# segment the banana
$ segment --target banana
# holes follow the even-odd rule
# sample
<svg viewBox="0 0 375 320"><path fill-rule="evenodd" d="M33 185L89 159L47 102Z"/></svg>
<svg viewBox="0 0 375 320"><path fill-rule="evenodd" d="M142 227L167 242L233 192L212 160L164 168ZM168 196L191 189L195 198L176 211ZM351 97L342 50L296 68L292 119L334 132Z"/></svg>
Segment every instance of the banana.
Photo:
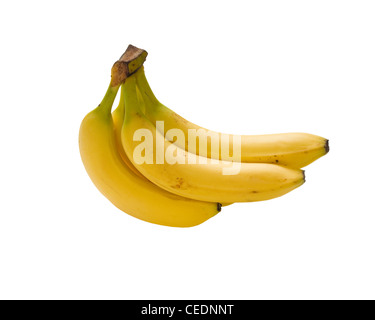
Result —
<svg viewBox="0 0 375 320"><path fill-rule="evenodd" d="M141 178L124 163L116 148L116 141L111 111L114 100L119 89L119 85L113 86L111 83L100 105L86 116L82 122L79 135L79 144L82 161L89 176L101 193L105 196L117 207L121 210L139 219L161 225L177 227L189 227L197 225L216 215L220 211L221 205L217 203L203 202L184 198L168 192Z"/></svg>
<svg viewBox="0 0 375 320"><path fill-rule="evenodd" d="M286 166L293 168L302 168L328 153L329 149L328 140L319 136L305 133L285 133L281 134L253 135L244 135L240 136L241 146L241 162L254 163L271 163ZM198 138L189 150L188 137L188 130L191 129L199 130L206 133L207 139L207 148L203 148L206 154L199 153L210 158L225 160L232 160L229 156L221 152L221 142L224 136L222 133L214 132L203 128L186 120L170 109L160 103L153 93L146 79L143 66L135 73L137 85L145 102L146 109L145 113L147 118L155 125L157 121L163 121L165 132L171 129L179 129L183 131L185 135L185 141L175 142L179 147L195 154L199 147ZM224 135L229 136L229 150L233 150L234 135ZM213 145L212 141L216 141L218 148L211 150Z"/></svg>
<svg viewBox="0 0 375 320"><path fill-rule="evenodd" d="M240 167L239 174L222 175L233 166L234 162L206 158L187 152L183 149L176 146L166 139L146 117L140 107L136 89L138 72L127 78L121 89L121 93L126 98L122 101L126 105L124 122L121 133L122 143L126 154L133 164L144 176L155 184L168 191L187 198L204 201L226 203L256 201L272 199L283 195L303 184L305 180L303 171L265 163L237 163ZM167 153L173 161L166 160L162 163L160 156L167 158ZM141 143L134 140L142 140L142 134L146 139ZM143 159L147 162L142 163ZM146 108L147 103L145 98Z"/></svg>

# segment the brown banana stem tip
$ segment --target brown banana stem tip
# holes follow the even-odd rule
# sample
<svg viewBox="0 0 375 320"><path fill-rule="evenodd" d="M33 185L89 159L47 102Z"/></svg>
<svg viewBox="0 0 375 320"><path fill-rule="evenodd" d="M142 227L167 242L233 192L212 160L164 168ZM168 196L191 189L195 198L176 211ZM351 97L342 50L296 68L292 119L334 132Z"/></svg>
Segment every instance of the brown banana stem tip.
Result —
<svg viewBox="0 0 375 320"><path fill-rule="evenodd" d="M329 141L327 138L325 145L325 149L326 153L328 153L330 149L329 145Z"/></svg>
<svg viewBox="0 0 375 320"><path fill-rule="evenodd" d="M134 73L142 66L145 61L148 54L145 50L136 47L130 44L124 53L119 60L115 62L111 70L111 87L115 87L119 85L124 82L127 77Z"/></svg>

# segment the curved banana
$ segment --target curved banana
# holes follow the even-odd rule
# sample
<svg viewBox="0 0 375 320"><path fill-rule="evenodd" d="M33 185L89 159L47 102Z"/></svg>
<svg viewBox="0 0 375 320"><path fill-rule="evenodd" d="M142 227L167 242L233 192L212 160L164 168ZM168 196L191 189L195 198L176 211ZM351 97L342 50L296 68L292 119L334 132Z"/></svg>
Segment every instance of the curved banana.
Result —
<svg viewBox="0 0 375 320"><path fill-rule="evenodd" d="M286 166L294 168L302 168L328 153L329 149L328 140L319 136L305 133L285 133L281 134L253 135L241 135L241 162L256 163L272 163ZM155 125L157 121L164 121L164 126L165 132L171 129L179 129L183 131L185 135L185 141L181 143L177 142L178 147L194 153L199 148L198 139L192 149L189 149L188 138L188 129L194 129L207 134L205 135L212 138L207 138L207 149L203 155L211 158L225 160L232 160L226 155L222 153L220 148L223 134L205 129L184 119L176 113L159 102L153 93L146 79L143 65L135 75L137 80L137 85L145 102L147 118ZM229 150L233 150L233 139L234 135L225 135L229 137ZM218 147L216 150L212 150L213 140L217 137L215 141Z"/></svg>
<svg viewBox="0 0 375 320"><path fill-rule="evenodd" d="M114 87L110 86L101 104L84 118L80 127L79 144L82 160L89 176L98 189L117 207L121 210L139 219L157 224L178 227L189 227L197 225L216 215L221 208L221 204L197 201L181 197L161 189L150 182L142 179L124 164L117 150L111 113L111 109L118 90L119 86Z"/></svg>
<svg viewBox="0 0 375 320"><path fill-rule="evenodd" d="M239 173L234 175L222 175L233 167L233 162L209 159L195 155L177 147L165 138L145 116L140 108L136 91L136 78L132 74L121 87L121 94L125 96L125 118L122 130L122 144L127 155L137 169L148 179L157 185L166 190L181 196L203 201L226 203L256 201L272 199L285 194L296 188L304 183L304 172L272 164L256 163L235 163L241 167ZM159 155L165 156L165 160L161 159ZM142 137L146 138L140 145ZM171 160L167 160L167 154Z"/></svg>

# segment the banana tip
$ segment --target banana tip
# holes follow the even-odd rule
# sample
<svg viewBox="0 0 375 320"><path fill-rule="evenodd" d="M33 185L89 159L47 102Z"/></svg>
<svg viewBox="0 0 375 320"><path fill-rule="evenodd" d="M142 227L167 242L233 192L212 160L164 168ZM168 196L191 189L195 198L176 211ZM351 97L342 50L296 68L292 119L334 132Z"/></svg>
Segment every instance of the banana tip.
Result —
<svg viewBox="0 0 375 320"><path fill-rule="evenodd" d="M302 170L303 179L303 183L307 182L306 181L306 177L305 170Z"/></svg>
<svg viewBox="0 0 375 320"><path fill-rule="evenodd" d="M221 212L222 204L221 203L217 203L217 211L220 212Z"/></svg>
<svg viewBox="0 0 375 320"><path fill-rule="evenodd" d="M327 139L325 143L324 149L325 147L326 155L328 153L330 149L329 144L329 140Z"/></svg>

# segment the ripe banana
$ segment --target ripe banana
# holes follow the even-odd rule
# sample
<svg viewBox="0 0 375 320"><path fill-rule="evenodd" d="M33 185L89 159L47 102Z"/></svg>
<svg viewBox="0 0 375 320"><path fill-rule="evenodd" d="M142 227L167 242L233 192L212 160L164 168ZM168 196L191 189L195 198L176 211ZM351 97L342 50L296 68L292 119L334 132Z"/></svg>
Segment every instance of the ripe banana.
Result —
<svg viewBox="0 0 375 320"><path fill-rule="evenodd" d="M241 162L254 163L272 163L287 166L293 168L302 168L306 166L324 155L329 151L328 140L324 138L314 135L305 133L285 133L281 134L253 135L241 135ZM194 129L199 130L206 133L207 138L207 148L202 148L207 154L200 154L211 158L225 160L233 160L226 155L222 153L220 148L223 134L211 131L198 126L186 120L167 107L160 103L153 93L146 79L143 66L135 73L137 85L145 102L145 113L147 118L155 125L157 121L164 121L164 128L166 133L171 129L179 129L183 131L185 135L185 141L175 142L179 147L194 153L199 149L198 138L195 143L189 150L188 136L189 138L188 129ZM229 137L229 150L233 150L233 135L225 135ZM219 147L211 151L214 139L209 136L218 137L215 141Z"/></svg>
<svg viewBox="0 0 375 320"><path fill-rule="evenodd" d="M136 89L136 78L139 71L134 75L128 77L122 86L121 93L125 98L125 117L121 135L124 149L127 155L134 165L146 178L167 191L189 198L204 201L226 203L256 201L272 199L285 194L303 184L305 180L303 171L265 163L237 163L240 167L240 172L235 175L223 175L234 163L228 161L209 159L195 155L177 147L165 138L145 116L140 107ZM138 156L141 143L134 141L135 137L141 138L139 134L144 134L144 150L146 162L142 164L142 157ZM161 164L159 151L163 156L169 154L177 163L171 164L166 161ZM162 150L158 150L158 146L162 146ZM151 151L151 158L147 155ZM146 108L147 103L145 98Z"/></svg>
<svg viewBox="0 0 375 320"><path fill-rule="evenodd" d="M221 205L217 203L203 202L184 198L168 192L141 178L125 164L117 151L111 109L119 87L111 84L108 89L100 105L86 116L82 122L79 135L79 144L82 160L89 176L98 189L118 208L131 215L142 220L157 224L178 227L189 227L197 225L216 215L220 211Z"/></svg>

